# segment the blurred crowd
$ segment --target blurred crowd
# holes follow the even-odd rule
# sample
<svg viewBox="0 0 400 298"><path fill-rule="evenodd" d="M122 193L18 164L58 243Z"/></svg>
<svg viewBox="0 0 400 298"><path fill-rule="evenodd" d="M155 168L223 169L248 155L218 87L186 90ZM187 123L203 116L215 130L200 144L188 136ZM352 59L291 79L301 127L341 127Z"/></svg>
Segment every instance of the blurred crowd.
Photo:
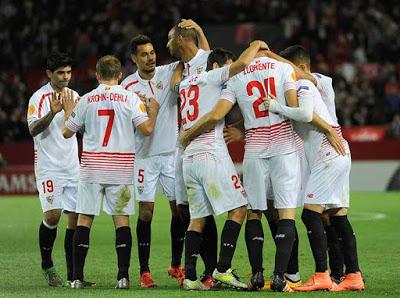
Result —
<svg viewBox="0 0 400 298"><path fill-rule="evenodd" d="M0 0L0 47L2 55L0 66L0 141L18 141L30 138L26 126L26 110L29 97L43 82L43 66L46 55L53 50L69 51L77 65L72 85L81 95L96 85L93 66L99 55L112 53L118 56L124 64L125 75L135 69L129 59L128 43L131 37L138 33L145 33L151 36L155 44L159 63L168 62L170 58L165 46L169 29L182 18L193 18L201 25L225 24L236 26L241 23L271 23L279 26L284 36L283 46L298 43L309 49L312 56L312 69L333 77L337 100L337 109L340 122L345 127L365 125L388 125L390 137L400 138L400 41L399 37L400 7L397 0L378 1L372 0L333 1L315 0L308 1L254 0L187 1L181 0L100 0L94 1Z"/></svg>

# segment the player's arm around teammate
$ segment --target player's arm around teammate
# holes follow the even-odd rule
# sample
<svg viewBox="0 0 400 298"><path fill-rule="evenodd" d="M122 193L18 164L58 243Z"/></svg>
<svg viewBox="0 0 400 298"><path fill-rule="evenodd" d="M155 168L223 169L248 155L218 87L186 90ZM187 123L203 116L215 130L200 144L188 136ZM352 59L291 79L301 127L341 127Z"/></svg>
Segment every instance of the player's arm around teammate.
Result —
<svg viewBox="0 0 400 298"><path fill-rule="evenodd" d="M181 144L185 147L195 138L204 132L208 130L213 128L215 124L225 117L232 108L233 104L228 101L224 100L219 100L211 112L208 113L204 116L190 129L186 131L181 133L179 139ZM268 48L265 42L257 40L252 42L248 48L244 51L242 53L236 61L231 64L229 71L229 78L244 70L244 69L254 58L258 51Z"/></svg>

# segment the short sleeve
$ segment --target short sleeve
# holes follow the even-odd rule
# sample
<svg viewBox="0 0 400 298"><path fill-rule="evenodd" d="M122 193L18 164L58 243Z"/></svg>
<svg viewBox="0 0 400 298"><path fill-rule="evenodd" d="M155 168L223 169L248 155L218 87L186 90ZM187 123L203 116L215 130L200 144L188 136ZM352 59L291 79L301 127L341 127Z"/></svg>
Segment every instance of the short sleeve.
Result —
<svg viewBox="0 0 400 298"><path fill-rule="evenodd" d="M306 99L307 101L310 97L311 99L313 98L312 85L311 87L312 83L310 81L306 80L299 80L297 83L297 94L299 101Z"/></svg>
<svg viewBox="0 0 400 298"><path fill-rule="evenodd" d="M296 90L296 76L293 68L291 65L284 63L284 70L282 74L283 76L283 82L284 90L285 92L292 89L295 90Z"/></svg>
<svg viewBox="0 0 400 298"><path fill-rule="evenodd" d="M211 70L206 73L207 82L213 84L217 85L221 85L228 81L229 79L229 73L230 65L226 65L228 66L224 66L224 67Z"/></svg>
<svg viewBox="0 0 400 298"><path fill-rule="evenodd" d="M233 90L233 82L231 78L223 87L220 98L230 101L233 104L235 104L237 100L236 96Z"/></svg>
<svg viewBox="0 0 400 298"><path fill-rule="evenodd" d="M332 84L332 78L317 73L313 73L313 75L317 82L317 86L316 86L322 97L323 98L331 98L335 96L334 90Z"/></svg>
<svg viewBox="0 0 400 298"><path fill-rule="evenodd" d="M70 130L74 132L78 131L84 126L86 115L87 104L87 100L84 98L78 102L66 123L66 127Z"/></svg>
<svg viewBox="0 0 400 298"><path fill-rule="evenodd" d="M29 126L34 122L39 119L39 110L40 98L35 92L29 100L28 108L27 113L27 118L28 126Z"/></svg>
<svg viewBox="0 0 400 298"><path fill-rule="evenodd" d="M131 94L133 95L129 95L129 99L132 103L132 121L136 127L140 125L149 119L146 110L144 103L140 100L136 94Z"/></svg>

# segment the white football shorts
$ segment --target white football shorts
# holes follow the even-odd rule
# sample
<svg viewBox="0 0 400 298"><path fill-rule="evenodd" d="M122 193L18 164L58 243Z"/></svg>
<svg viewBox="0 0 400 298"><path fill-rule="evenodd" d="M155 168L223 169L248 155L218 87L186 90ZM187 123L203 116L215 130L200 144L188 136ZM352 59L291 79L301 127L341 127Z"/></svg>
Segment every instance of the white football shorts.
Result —
<svg viewBox="0 0 400 298"><path fill-rule="evenodd" d="M179 147L176 151L175 162L175 190L176 204L179 205L188 205L187 195L186 188L183 176L183 155L184 151L183 148Z"/></svg>
<svg viewBox="0 0 400 298"><path fill-rule="evenodd" d="M103 201L103 211L110 215L130 215L134 214L134 189L133 185L114 185L93 183L83 182L79 182L78 187L78 195L76 213L99 216L102 203Z"/></svg>
<svg viewBox="0 0 400 298"><path fill-rule="evenodd" d="M136 197L138 201L147 202L154 202L157 188L157 183L160 182L164 192L170 202L175 200L175 152L170 154L157 155L146 158L138 158L135 160L134 171L134 180Z"/></svg>
<svg viewBox="0 0 400 298"><path fill-rule="evenodd" d="M212 215L218 215L236 208L248 205L246 195L243 188L233 163L230 157L227 153L223 155L219 156L209 153L200 153L198 154L184 157L183 164L183 176L187 191L188 197L190 215L192 219L203 218Z"/></svg>
<svg viewBox="0 0 400 298"><path fill-rule="evenodd" d="M313 204L325 205L329 204L330 205L344 207L349 204L349 184L348 184L351 165L351 159L349 154L345 156L339 156L330 160L317 162L312 168L307 184L304 196L304 203Z"/></svg>
<svg viewBox="0 0 400 298"><path fill-rule="evenodd" d="M289 208L295 208L298 206L301 177L300 176L300 161L297 152L287 154L274 156L269 158L245 158L243 162L243 175L244 185L249 203L249 209L262 211L267 210L267 198L274 198L274 205L276 209Z"/></svg>
<svg viewBox="0 0 400 298"><path fill-rule="evenodd" d="M49 178L37 178L36 183L43 213L50 210L61 209L65 211L71 212L75 212L76 208L77 195L78 183L77 181L61 179Z"/></svg>

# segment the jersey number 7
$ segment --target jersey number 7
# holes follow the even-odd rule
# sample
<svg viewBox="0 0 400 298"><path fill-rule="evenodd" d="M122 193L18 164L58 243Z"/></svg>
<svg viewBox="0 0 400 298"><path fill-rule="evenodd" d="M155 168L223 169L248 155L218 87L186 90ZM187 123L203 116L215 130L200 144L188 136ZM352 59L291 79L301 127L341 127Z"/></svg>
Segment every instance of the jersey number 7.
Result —
<svg viewBox="0 0 400 298"><path fill-rule="evenodd" d="M260 110L260 105L263 105L263 98L264 98L269 94L273 95L275 98L276 96L275 81L274 77L269 77L271 78L265 78L263 84L259 81L254 80L249 82L246 87L247 92L248 96L253 96L254 94L254 89L257 89L259 91L260 97L253 102L253 107L254 113L256 118L268 117L269 115L269 111L264 109L265 110Z"/></svg>
<svg viewBox="0 0 400 298"><path fill-rule="evenodd" d="M105 109L101 110L98 110L98 116L107 116L109 117L103 141L102 146L105 147L109 144L108 143L111 133L113 125L115 113L113 109Z"/></svg>

